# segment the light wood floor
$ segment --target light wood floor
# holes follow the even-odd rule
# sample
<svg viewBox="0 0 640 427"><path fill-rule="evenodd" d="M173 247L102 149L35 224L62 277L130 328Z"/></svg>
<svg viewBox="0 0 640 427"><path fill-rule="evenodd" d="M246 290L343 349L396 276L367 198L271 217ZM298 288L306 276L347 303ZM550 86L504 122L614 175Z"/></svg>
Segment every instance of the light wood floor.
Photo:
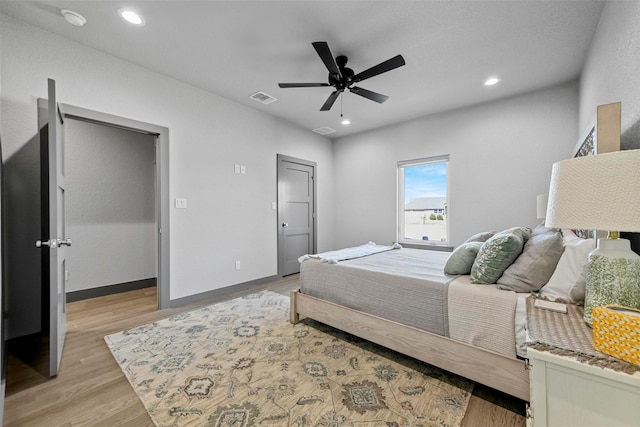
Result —
<svg viewBox="0 0 640 427"><path fill-rule="evenodd" d="M42 373L44 367L29 340L12 341L9 346L7 377L7 391L4 414L4 426L103 426L107 427L120 426L142 427L154 425L112 356L103 339L106 335L158 320L180 312L186 311L205 305L266 289L288 295L290 290L298 287L298 279L296 275L259 285L240 291L230 292L222 297L207 300L181 307L159 311L156 307L156 288L149 288L76 302L68 303L68 332L59 374L55 379L49 379ZM476 384L462 427L504 426L513 427L525 426L524 402Z"/></svg>

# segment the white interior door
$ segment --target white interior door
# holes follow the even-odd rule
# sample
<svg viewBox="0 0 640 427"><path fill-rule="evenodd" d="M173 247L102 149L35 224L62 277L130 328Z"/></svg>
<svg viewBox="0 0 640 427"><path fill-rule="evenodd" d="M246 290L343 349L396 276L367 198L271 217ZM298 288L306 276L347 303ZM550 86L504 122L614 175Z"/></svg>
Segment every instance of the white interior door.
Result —
<svg viewBox="0 0 640 427"><path fill-rule="evenodd" d="M48 320L49 326L49 368L50 376L57 375L60 365L66 334L66 247L71 245L71 240L66 238L65 221L65 192L62 120L56 99L56 89L54 80L48 79L48 129L41 141L42 211L42 240L37 241L35 245L44 249L43 258L43 281L48 282L49 296L43 295L43 306L48 298L49 312Z"/></svg>
<svg viewBox="0 0 640 427"><path fill-rule="evenodd" d="M315 236L315 163L279 155L278 160L278 217L279 237L278 241L279 275L284 276L300 272L298 257L316 252Z"/></svg>

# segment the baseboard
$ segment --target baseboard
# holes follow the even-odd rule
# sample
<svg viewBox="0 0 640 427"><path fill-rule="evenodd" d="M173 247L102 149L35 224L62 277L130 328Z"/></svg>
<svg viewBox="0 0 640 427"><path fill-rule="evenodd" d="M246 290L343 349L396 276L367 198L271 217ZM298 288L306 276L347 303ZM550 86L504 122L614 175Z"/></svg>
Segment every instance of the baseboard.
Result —
<svg viewBox="0 0 640 427"><path fill-rule="evenodd" d="M73 302L98 297L120 293L135 290L156 286L157 282L157 278L149 278L140 280L111 285L103 286L97 288L68 292L66 293L67 302Z"/></svg>
<svg viewBox="0 0 640 427"><path fill-rule="evenodd" d="M209 299L219 299L237 292L249 289L274 280L280 276L275 275L254 280L209 291L181 298L170 300L167 308L171 308L180 306Z"/></svg>

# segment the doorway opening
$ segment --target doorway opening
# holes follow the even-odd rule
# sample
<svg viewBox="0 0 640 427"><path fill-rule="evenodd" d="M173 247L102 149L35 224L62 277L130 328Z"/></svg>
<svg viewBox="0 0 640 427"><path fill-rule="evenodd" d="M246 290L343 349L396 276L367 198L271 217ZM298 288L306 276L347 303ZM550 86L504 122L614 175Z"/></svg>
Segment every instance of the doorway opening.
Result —
<svg viewBox="0 0 640 427"><path fill-rule="evenodd" d="M64 122L65 222L66 235L72 237L73 247L67 251L66 257L69 273L66 278L65 290L67 302L71 302L148 287L155 287L157 278L157 237L155 171L155 156L156 136L89 122L72 119Z"/></svg>
<svg viewBox="0 0 640 427"><path fill-rule="evenodd" d="M169 170L169 149L168 128L74 106L66 104L58 104L63 121L68 119L90 124L100 125L117 130L134 132L147 136L153 145L155 160L155 172L154 181L155 193L153 211L153 225L155 237L156 266L157 278L156 282L158 299L158 309L168 308L170 299L169 276ZM126 240L137 239L135 235L124 236L125 240L120 243L123 245L132 244ZM145 286L145 283L138 283L137 286ZM96 195L97 199L105 195ZM97 246L102 242L95 242Z"/></svg>

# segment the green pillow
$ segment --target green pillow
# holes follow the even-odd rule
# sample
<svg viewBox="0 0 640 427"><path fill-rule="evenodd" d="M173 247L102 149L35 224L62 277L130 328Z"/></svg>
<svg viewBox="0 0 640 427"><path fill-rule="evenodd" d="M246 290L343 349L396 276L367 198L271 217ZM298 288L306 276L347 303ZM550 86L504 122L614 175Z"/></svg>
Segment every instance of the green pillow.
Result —
<svg viewBox="0 0 640 427"><path fill-rule="evenodd" d="M470 282L476 284L495 284L505 271L516 259L522 253L524 245L531 235L531 230L523 227L515 227L496 234L484 243L480 249L472 267Z"/></svg>
<svg viewBox="0 0 640 427"><path fill-rule="evenodd" d="M490 231L488 232L482 232L475 234L470 237L464 242L462 243L479 242L484 242L486 241L494 235L497 233L494 231Z"/></svg>
<svg viewBox="0 0 640 427"><path fill-rule="evenodd" d="M467 242L457 247L450 256L447 261L444 268L444 273L448 275L468 275L470 272L475 259L480 248L483 244L483 242Z"/></svg>

